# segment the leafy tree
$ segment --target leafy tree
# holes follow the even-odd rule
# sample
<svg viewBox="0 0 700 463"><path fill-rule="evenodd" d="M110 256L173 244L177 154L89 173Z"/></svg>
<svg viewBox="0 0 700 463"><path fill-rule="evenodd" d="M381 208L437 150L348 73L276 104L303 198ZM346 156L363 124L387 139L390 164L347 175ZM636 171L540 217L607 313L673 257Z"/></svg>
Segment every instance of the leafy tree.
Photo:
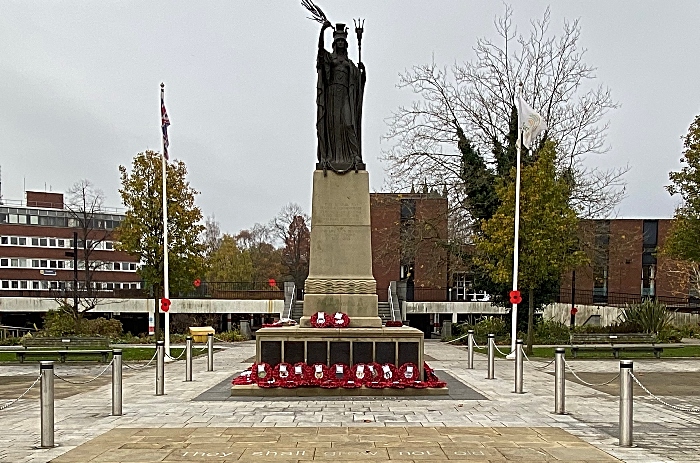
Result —
<svg viewBox="0 0 700 463"><path fill-rule="evenodd" d="M249 282L253 280L253 267L248 250L243 250L239 249L236 243L236 238L225 233L221 239L221 245L207 257L207 267L206 280L212 282Z"/></svg>
<svg viewBox="0 0 700 463"><path fill-rule="evenodd" d="M282 261L281 249L277 249L271 242L271 233L270 228L257 223L249 230L241 230L236 237L237 243L240 249L247 252L252 263L253 271L252 279L255 281L266 281L270 279L281 280L284 273Z"/></svg>
<svg viewBox="0 0 700 463"><path fill-rule="evenodd" d="M627 169L599 170L585 167L581 161L585 154L605 152L608 148L605 141L608 124L604 119L608 111L617 107L607 87L595 84L595 69L584 61L585 50L579 44L581 30L579 21L565 22L559 37L550 33L550 14L548 8L541 19L533 22L528 35L519 35L512 22L512 9L506 6L505 14L494 21L498 41L479 37L474 50L477 57L472 61L443 68L433 63L414 66L399 77L399 88L409 88L418 97L410 106L400 107L389 119L387 136L396 143L384 156L393 188L406 191L412 181L417 178L440 190L447 188L453 208L451 221L467 224L489 218L497 206L492 179L506 177L515 163L517 113L514 107L518 82L523 81L524 98L548 121L549 130L543 138L557 140L556 164L559 171L566 172L571 186L568 202L580 216L598 217L606 214L623 198L624 190L621 177Z"/></svg>
<svg viewBox="0 0 700 463"><path fill-rule="evenodd" d="M663 250L667 255L689 262L690 268L691 284L697 292L700 288L700 246L698 238L700 234L700 116L696 116L685 137L683 155L680 161L683 165L680 171L669 173L669 178L672 184L665 187L671 195L680 195L682 201L675 211L673 224Z"/></svg>
<svg viewBox="0 0 700 463"><path fill-rule="evenodd" d="M285 246L282 250L282 260L283 266L294 282L297 288L302 288L309 272L310 232L306 224L305 218L301 215L295 215L289 225L288 232L285 241Z"/></svg>
<svg viewBox="0 0 700 463"><path fill-rule="evenodd" d="M557 173L555 164L556 148L554 142L547 142L538 154L537 159L533 164L522 169L520 213L519 271L518 278L519 286L528 289L528 353L532 348L534 319L535 292L557 283L563 272L571 269L583 262L586 256L578 250L577 231L578 220L575 212L568 204L570 186L564 176ZM515 169L513 168L508 179L496 188L500 204L493 217L482 224L483 234L476 239L477 254L476 261L496 283L508 284L512 279L515 202Z"/></svg>
<svg viewBox="0 0 700 463"><path fill-rule="evenodd" d="M127 211L119 229L119 249L139 256L142 264L139 273L147 287L154 287L154 297L158 297L163 287L163 232L162 209L162 171L160 154L149 150L136 155L133 160L130 173L125 166L119 166L122 186L119 191ZM186 181L187 170L183 161L170 161L167 166L167 180L169 281L171 293L186 292L192 289L192 281L202 274L204 247L199 238L204 226L200 224L202 217L201 211L195 204L195 196L199 193Z"/></svg>

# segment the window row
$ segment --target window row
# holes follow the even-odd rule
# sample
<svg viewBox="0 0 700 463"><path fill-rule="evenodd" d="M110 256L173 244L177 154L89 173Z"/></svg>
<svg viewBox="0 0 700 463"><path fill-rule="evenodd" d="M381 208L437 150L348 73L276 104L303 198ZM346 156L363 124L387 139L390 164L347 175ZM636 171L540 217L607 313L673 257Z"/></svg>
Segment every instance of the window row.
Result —
<svg viewBox="0 0 700 463"><path fill-rule="evenodd" d="M17 246L44 247L73 248L74 244L72 239L33 237L11 236L0 236L0 245ZM110 241L105 241L97 242L88 240L87 245L88 249L101 250L114 250L114 242ZM83 240L78 240L77 245L79 249L82 249L84 245Z"/></svg>
<svg viewBox="0 0 700 463"><path fill-rule="evenodd" d="M70 282L58 281L10 280L0 280L0 289L40 290L70 290L71 286ZM106 282L92 282L93 289L104 290L133 289L141 289L141 282L132 283Z"/></svg>
<svg viewBox="0 0 700 463"><path fill-rule="evenodd" d="M23 214L4 213L0 212L0 224L11 224L32 225L79 228L82 228L82 219L72 217L60 216L43 216ZM121 220L113 220L93 218L87 220L87 229L105 229L109 230L117 228L121 224Z"/></svg>
<svg viewBox="0 0 700 463"><path fill-rule="evenodd" d="M23 268L52 269L73 269L73 260L30 259L24 258L0 258L0 267ZM134 272L139 268L136 262L114 262L90 261L90 267L95 270L112 271L129 271ZM78 260L78 270L85 270L85 262L82 260Z"/></svg>

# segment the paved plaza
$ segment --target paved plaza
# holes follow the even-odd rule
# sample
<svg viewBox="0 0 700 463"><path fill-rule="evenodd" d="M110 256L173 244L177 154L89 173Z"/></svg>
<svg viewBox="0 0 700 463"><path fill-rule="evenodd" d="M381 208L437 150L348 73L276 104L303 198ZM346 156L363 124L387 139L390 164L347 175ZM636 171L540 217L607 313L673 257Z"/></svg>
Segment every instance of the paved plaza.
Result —
<svg viewBox="0 0 700 463"><path fill-rule="evenodd" d="M466 349L436 342L425 343L431 367L447 373L469 393L439 399L367 398L336 400L292 399L234 399L224 395L233 374L249 366L255 347L253 342L229 344L215 356L215 372L206 372L206 357L195 358L193 382L184 382L184 364L180 361L166 365L165 396L155 396L155 373L152 367L137 370L125 369L123 416L111 416L111 389L108 373L87 385L74 385L56 379L55 426L56 449L37 449L40 441L39 406L36 387L20 402L0 412L0 462L107 462L206 461L229 462L330 460L351 461L592 461L700 461L700 442L696 437L700 427L700 415L673 410L635 390L634 448L617 447L618 400L616 383L594 388L567 380L566 401L567 415L553 415L553 366L540 361L525 363L525 394L513 394L513 362L497 359L495 380L486 380L486 358L478 354L474 370L466 369ZM693 389L700 377L700 360L635 360L635 374L650 389L675 405L697 406L700 399ZM16 397L38 377L37 364L0 366L0 404ZM584 381L601 384L617 375L619 362L612 360L578 360L568 362ZM56 374L75 382L88 380L104 369L104 364L56 365Z"/></svg>

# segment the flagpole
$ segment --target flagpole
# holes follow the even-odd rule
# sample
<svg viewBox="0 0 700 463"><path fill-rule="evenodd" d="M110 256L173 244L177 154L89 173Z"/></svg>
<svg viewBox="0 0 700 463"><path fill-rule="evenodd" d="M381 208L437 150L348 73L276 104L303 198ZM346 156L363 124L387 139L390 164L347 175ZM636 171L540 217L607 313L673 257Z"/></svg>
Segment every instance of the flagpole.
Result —
<svg viewBox="0 0 700 463"><path fill-rule="evenodd" d="M167 189L166 160L165 153L167 148L165 145L165 138L163 138L163 149L161 154L162 166L162 202L163 224L163 243L164 259L163 274L164 298L169 300L169 272L168 249L168 224L167 201ZM170 334L169 311L165 313L165 333L164 337L165 345L165 354L170 357ZM163 105L164 99L164 84L161 82L161 106Z"/></svg>
<svg viewBox="0 0 700 463"><path fill-rule="evenodd" d="M517 292L518 288L519 247L520 194L520 179L521 157L521 148L522 128L520 120L521 115L519 109L518 114L518 137L516 147L516 180L515 203L514 245L513 262L513 279L512 290ZM511 347L511 351L507 358L515 358L515 354L517 333L517 317L518 303L512 304L512 312ZM522 89L522 84L521 82L518 93L518 100Z"/></svg>

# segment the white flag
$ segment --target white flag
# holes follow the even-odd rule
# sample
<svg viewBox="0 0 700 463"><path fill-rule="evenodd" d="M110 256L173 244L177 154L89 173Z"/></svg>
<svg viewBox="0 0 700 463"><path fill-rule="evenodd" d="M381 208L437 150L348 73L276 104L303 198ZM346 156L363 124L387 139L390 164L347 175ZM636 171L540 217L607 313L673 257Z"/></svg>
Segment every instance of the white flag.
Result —
<svg viewBox="0 0 700 463"><path fill-rule="evenodd" d="M519 105L518 112L518 125L523 135L523 144L527 149L531 148L532 141L543 131L547 129L546 123L540 114L539 114L522 99L522 95L518 94L518 101Z"/></svg>

